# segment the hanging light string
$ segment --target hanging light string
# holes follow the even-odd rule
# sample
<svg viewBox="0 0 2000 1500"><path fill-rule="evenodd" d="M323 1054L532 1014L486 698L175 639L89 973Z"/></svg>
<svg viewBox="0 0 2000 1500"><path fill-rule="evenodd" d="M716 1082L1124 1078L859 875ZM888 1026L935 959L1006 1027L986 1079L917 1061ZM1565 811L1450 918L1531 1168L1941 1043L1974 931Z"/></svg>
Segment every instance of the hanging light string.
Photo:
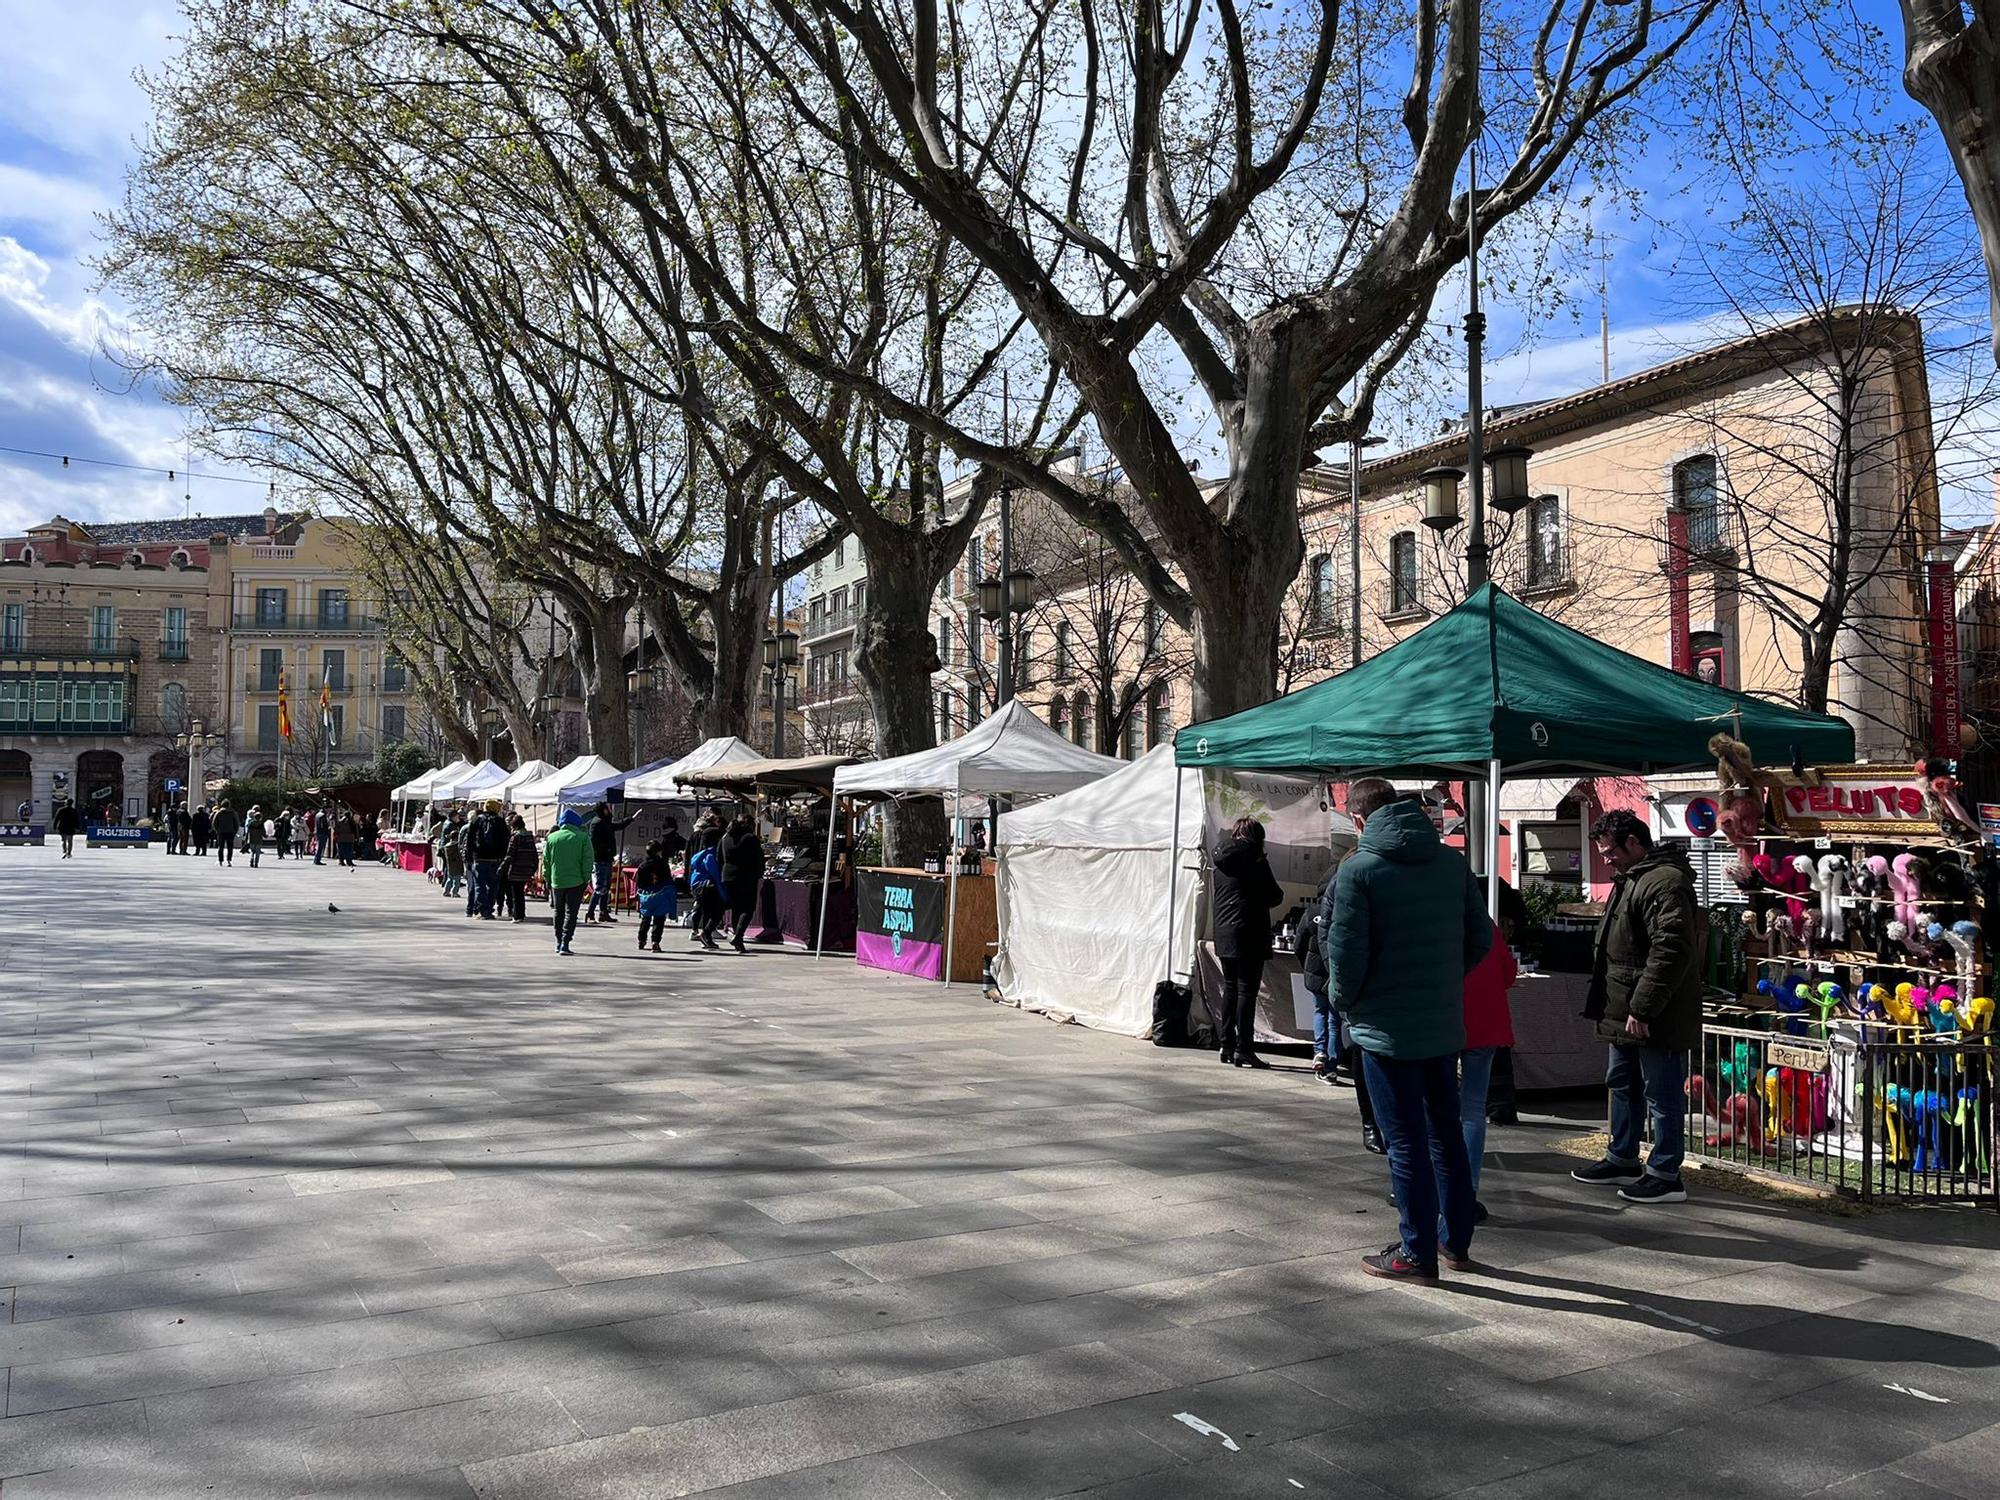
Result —
<svg viewBox="0 0 2000 1500"><path fill-rule="evenodd" d="M172 483L200 478L206 481L266 486L271 494L275 495L275 481L228 475L193 471L187 468L178 469L80 457L48 451L32 450L0 445L0 454L56 460L66 469L73 464L108 468L118 470L163 476Z"/></svg>

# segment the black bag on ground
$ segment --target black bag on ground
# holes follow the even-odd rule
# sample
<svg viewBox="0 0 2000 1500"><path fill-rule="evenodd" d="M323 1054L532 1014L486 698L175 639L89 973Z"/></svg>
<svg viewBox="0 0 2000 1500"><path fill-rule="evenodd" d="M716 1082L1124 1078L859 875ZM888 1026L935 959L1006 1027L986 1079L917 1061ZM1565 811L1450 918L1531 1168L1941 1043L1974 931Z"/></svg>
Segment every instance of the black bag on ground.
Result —
<svg viewBox="0 0 2000 1500"><path fill-rule="evenodd" d="M1172 980L1164 980L1156 984L1153 997L1153 1018L1149 1033L1150 1040L1157 1046L1184 1046L1189 1044L1188 1019L1193 995L1188 986Z"/></svg>

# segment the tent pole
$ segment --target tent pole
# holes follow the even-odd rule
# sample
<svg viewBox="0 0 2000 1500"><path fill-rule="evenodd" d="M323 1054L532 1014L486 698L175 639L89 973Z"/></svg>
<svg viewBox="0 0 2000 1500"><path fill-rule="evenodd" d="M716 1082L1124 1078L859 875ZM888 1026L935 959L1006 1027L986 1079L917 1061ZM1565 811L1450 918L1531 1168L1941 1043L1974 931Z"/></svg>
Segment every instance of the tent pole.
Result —
<svg viewBox="0 0 2000 1500"><path fill-rule="evenodd" d="M955 952L955 918L958 883L959 852L955 842L948 846L947 857L950 861L950 868L947 913L947 940L942 980L947 986L953 982L953 967ZM954 764L953 819L948 822L948 827L955 826L955 816L958 806L960 794L956 784L960 782L959 768Z"/></svg>
<svg viewBox="0 0 2000 1500"><path fill-rule="evenodd" d="M831 866L835 846L836 824L838 816L838 796L829 792L829 831L822 880L822 893L819 920L815 935L815 961L823 956L824 946L824 932L828 909Z"/></svg>
<svg viewBox="0 0 2000 1500"><path fill-rule="evenodd" d="M1165 961L1168 972L1166 977L1170 982L1175 978L1174 959L1175 900L1178 868L1178 840L1182 795L1182 774L1176 761L1173 822L1168 851L1169 857L1169 878L1166 908L1166 946Z"/></svg>
<svg viewBox="0 0 2000 1500"><path fill-rule="evenodd" d="M1487 854L1487 891L1489 916L1497 923L1499 915L1499 893L1500 881L1499 864L1500 792L1502 781L1502 763L1496 758L1488 763L1488 793L1486 810L1487 827L1482 831L1486 838Z"/></svg>

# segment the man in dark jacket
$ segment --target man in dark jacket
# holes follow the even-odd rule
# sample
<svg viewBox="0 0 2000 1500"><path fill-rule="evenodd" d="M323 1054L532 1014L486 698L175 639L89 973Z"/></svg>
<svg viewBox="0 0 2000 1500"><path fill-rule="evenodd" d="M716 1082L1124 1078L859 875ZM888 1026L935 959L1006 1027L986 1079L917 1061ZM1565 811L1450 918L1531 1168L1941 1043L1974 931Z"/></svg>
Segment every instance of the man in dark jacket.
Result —
<svg viewBox="0 0 2000 1500"><path fill-rule="evenodd" d="M1255 1051L1255 1009L1264 971L1272 950L1272 909L1285 899L1264 851L1265 829L1255 818L1242 817L1232 826L1230 839L1216 853L1212 861L1211 898L1215 952L1223 977L1220 1025L1220 1059L1223 1064L1261 1069L1269 1066Z"/></svg>
<svg viewBox="0 0 2000 1500"><path fill-rule="evenodd" d="M1440 1256L1455 1270L1468 1269L1476 1203L1460 1120L1456 1056L1464 1048L1463 979L1491 947L1493 932L1477 882L1462 855L1442 845L1426 811L1379 778L1352 783L1346 809L1360 831L1359 847L1340 868L1326 953L1333 1000L1362 1051L1367 1087L1387 1153L1401 1221L1401 1242L1363 1260L1369 1275L1434 1283Z"/></svg>
<svg viewBox="0 0 2000 1500"><path fill-rule="evenodd" d="M739 953L746 951L744 940L750 918L756 907L766 864L766 851L752 819L744 815L734 820L717 848L720 883L731 915L732 947Z"/></svg>
<svg viewBox="0 0 2000 1500"><path fill-rule="evenodd" d="M1691 867L1680 847L1654 847L1647 824L1629 810L1603 813L1591 830L1596 855L1614 871L1613 890L1597 935L1590 992L1585 1011L1609 1046L1610 1138L1605 1159L1571 1173L1578 1181L1619 1187L1621 1198L1640 1203L1681 1203L1687 1196L1680 1176L1684 1150L1687 1053L1701 1041L1700 960L1704 942ZM1642 1123L1650 1116L1653 1145L1642 1173L1639 1156Z"/></svg>
<svg viewBox="0 0 2000 1500"><path fill-rule="evenodd" d="M583 919L587 923L596 920L606 923L615 922L610 906L613 866L618 850L618 835L638 818L636 813L621 820L613 818L609 803L600 801L595 807L589 830L593 861L592 889Z"/></svg>
<svg viewBox="0 0 2000 1500"><path fill-rule="evenodd" d="M496 800L488 800L472 822L466 839L470 863L473 907L480 920L494 920L499 891L501 865L508 852L510 831L501 815L501 803Z"/></svg>
<svg viewBox="0 0 2000 1500"><path fill-rule="evenodd" d="M73 857L73 841L81 826L81 820L74 802L65 799L56 809L53 819L53 826L61 841L62 851L61 858L68 859Z"/></svg>
<svg viewBox="0 0 2000 1500"><path fill-rule="evenodd" d="M210 830L214 840L218 864L233 864L236 839L241 826L239 816L231 805L226 802L218 805L212 817Z"/></svg>
<svg viewBox="0 0 2000 1500"><path fill-rule="evenodd" d="M194 856L199 857L206 856L211 830L211 817L208 805L205 803L192 810L189 817L189 832L194 844Z"/></svg>

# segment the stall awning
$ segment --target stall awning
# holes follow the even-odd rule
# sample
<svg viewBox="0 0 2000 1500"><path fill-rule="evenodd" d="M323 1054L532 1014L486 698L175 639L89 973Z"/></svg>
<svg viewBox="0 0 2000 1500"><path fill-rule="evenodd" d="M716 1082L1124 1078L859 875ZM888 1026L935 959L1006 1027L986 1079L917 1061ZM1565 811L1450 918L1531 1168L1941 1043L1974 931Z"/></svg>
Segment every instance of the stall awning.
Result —
<svg viewBox="0 0 2000 1500"><path fill-rule="evenodd" d="M1123 768L1128 763L1077 747L1041 721L1024 703L1016 698L961 737L932 749L846 768L834 779L838 793L883 796L965 794L1050 795L1069 791Z"/></svg>
<svg viewBox="0 0 2000 1500"><path fill-rule="evenodd" d="M509 797L514 804L523 806L550 805L565 800L564 793L570 788L586 782L622 774L615 766L598 755L586 754L578 756L559 770L538 780L510 790Z"/></svg>
<svg viewBox="0 0 2000 1500"><path fill-rule="evenodd" d="M1720 729L1743 739L1759 763L1852 761L1855 735L1847 722L1715 687L1624 652L1541 615L1490 583L1431 625L1350 671L1237 715L1184 728L1175 736L1177 762L1183 766L1388 773L1428 769L1483 770L1492 760L1527 774L1664 771L1713 763L1707 740Z"/></svg>
<svg viewBox="0 0 2000 1500"><path fill-rule="evenodd" d="M756 751L736 736L722 736L708 739L680 758L659 768L635 772L627 780L625 788L627 801L668 801L685 797L688 778L701 771L725 764L740 764L759 759Z"/></svg>
<svg viewBox="0 0 2000 1500"><path fill-rule="evenodd" d="M832 792L838 770L855 764L857 758L842 756L817 756L791 759L765 759L726 763L695 771L675 771L674 778L686 785L740 793L759 792Z"/></svg>
<svg viewBox="0 0 2000 1500"><path fill-rule="evenodd" d="M433 782L427 794L431 801L462 800L484 794L489 795L508 778L509 772L490 760L483 760L462 773L448 777L442 775Z"/></svg>
<svg viewBox="0 0 2000 1500"><path fill-rule="evenodd" d="M559 768L553 764L539 759L531 759L516 767L492 793L504 801L509 800L514 790L540 780L556 772Z"/></svg>
<svg viewBox="0 0 2000 1500"><path fill-rule="evenodd" d="M659 772L675 763L670 757L649 763L630 772L616 772L566 787L560 792L560 802L570 805L593 804L608 797L613 790L625 789L628 799L630 782L640 775Z"/></svg>
<svg viewBox="0 0 2000 1500"><path fill-rule="evenodd" d="M454 777L461 776L472 769L472 764L461 758L444 767L433 770L393 789L390 795L392 801L426 800L430 796L431 788Z"/></svg>

